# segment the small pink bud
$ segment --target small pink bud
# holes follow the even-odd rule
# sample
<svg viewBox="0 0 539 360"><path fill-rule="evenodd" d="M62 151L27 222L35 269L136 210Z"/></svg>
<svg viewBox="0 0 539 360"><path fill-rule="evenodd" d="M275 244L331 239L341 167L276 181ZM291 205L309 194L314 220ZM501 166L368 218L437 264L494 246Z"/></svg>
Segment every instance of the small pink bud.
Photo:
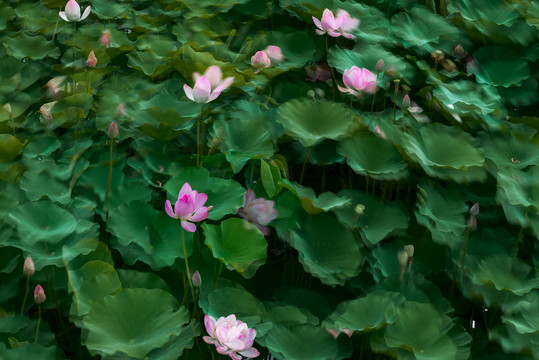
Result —
<svg viewBox="0 0 539 360"><path fill-rule="evenodd" d="M108 131L107 135L112 139L117 138L119 134L118 128L115 122L113 121L110 125L108 129Z"/></svg>
<svg viewBox="0 0 539 360"><path fill-rule="evenodd" d="M456 59L460 60L464 59L467 55L467 53L464 49L461 44L458 44L452 52L452 54Z"/></svg>
<svg viewBox="0 0 539 360"><path fill-rule="evenodd" d="M468 220L468 227L469 227L471 231L475 231L477 228L477 221L476 217L472 215Z"/></svg>
<svg viewBox="0 0 539 360"><path fill-rule="evenodd" d="M273 45L269 45L265 50L268 56L271 61L279 62L283 60L284 58L280 47Z"/></svg>
<svg viewBox="0 0 539 360"><path fill-rule="evenodd" d="M23 270L24 275L28 277L34 275L35 273L35 268L33 260L29 255L24 261Z"/></svg>
<svg viewBox="0 0 539 360"><path fill-rule="evenodd" d="M34 300L37 304L41 304L46 301L46 296L44 291L41 285L37 285L34 291Z"/></svg>
<svg viewBox="0 0 539 360"><path fill-rule="evenodd" d="M198 271L194 271L196 272L192 275L192 280L193 286L198 287L200 286L202 281L200 273Z"/></svg>
<svg viewBox="0 0 539 360"><path fill-rule="evenodd" d="M101 45L106 46L104 47L109 47L112 37L112 35L108 29L101 33L100 40Z"/></svg>
<svg viewBox="0 0 539 360"><path fill-rule="evenodd" d="M385 131L384 133L382 130L378 127L380 126L375 126L374 130L372 130L382 138L385 139L386 137Z"/></svg>
<svg viewBox="0 0 539 360"><path fill-rule="evenodd" d="M402 107L405 109L409 107L410 107L410 103L411 103L409 95L405 95L402 102Z"/></svg>
<svg viewBox="0 0 539 360"><path fill-rule="evenodd" d="M271 63L271 61L268 55L265 51L259 51L252 56L251 61L251 65L255 68L259 69L262 68L266 68L270 67Z"/></svg>
<svg viewBox="0 0 539 360"><path fill-rule="evenodd" d="M470 209L470 213L472 216L476 216L478 215L480 211L480 207L478 203L475 203Z"/></svg>
<svg viewBox="0 0 539 360"><path fill-rule="evenodd" d="M97 64L97 59L93 50L92 50L89 55L87 61L87 66L93 68L95 68Z"/></svg>
<svg viewBox="0 0 539 360"><path fill-rule="evenodd" d="M375 70L378 72L383 72L385 68L385 64L383 59L379 59L375 66Z"/></svg>

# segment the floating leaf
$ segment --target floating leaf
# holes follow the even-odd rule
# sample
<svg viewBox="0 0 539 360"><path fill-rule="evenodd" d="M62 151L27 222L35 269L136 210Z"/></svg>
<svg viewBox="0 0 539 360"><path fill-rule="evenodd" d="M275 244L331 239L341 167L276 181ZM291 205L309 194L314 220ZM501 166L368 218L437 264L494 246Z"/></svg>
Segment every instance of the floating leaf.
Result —
<svg viewBox="0 0 539 360"><path fill-rule="evenodd" d="M329 192L322 193L317 197L313 189L299 184L295 182L291 182L286 179L281 179L280 184L291 191L295 196L301 200L304 209L310 214L315 214L328 211L333 209L342 207L347 205L350 203L350 199L345 196L337 196L336 194Z"/></svg>
<svg viewBox="0 0 539 360"><path fill-rule="evenodd" d="M498 184L503 190L508 200L511 205L521 205L525 207L532 207L536 213L539 209L539 184L537 180L539 177L539 166L532 166L526 171L509 169L498 173Z"/></svg>
<svg viewBox="0 0 539 360"><path fill-rule="evenodd" d="M26 345L11 349L7 349L5 344L2 342L0 342L0 355L3 360L11 360L30 359L51 360L55 360L59 358L57 353L58 351L55 346L51 346L47 347L37 344L26 344Z"/></svg>
<svg viewBox="0 0 539 360"><path fill-rule="evenodd" d="M3 46L6 48L8 54L19 60L25 58L29 58L35 60L42 59L48 56L57 59L60 55L60 50L53 41L48 41L46 37L41 35L33 36L27 34L22 31L11 37L4 37L2 41Z"/></svg>
<svg viewBox="0 0 539 360"><path fill-rule="evenodd" d="M524 80L531 76L529 66L526 61L522 60L520 56L508 48L485 46L474 52L474 58L477 63L479 69L475 73L478 81L498 86L508 87L513 84L517 85L521 85Z"/></svg>
<svg viewBox="0 0 539 360"><path fill-rule="evenodd" d="M12 161L23 151L24 144L19 141L16 137L8 134L0 134L0 164Z"/></svg>
<svg viewBox="0 0 539 360"><path fill-rule="evenodd" d="M501 98L495 87L485 84L481 85L471 81L464 80L447 83L439 83L437 87L433 90L433 95L436 99L447 107L451 108L451 111L461 115L475 114L480 115L485 115L490 114L502 107Z"/></svg>

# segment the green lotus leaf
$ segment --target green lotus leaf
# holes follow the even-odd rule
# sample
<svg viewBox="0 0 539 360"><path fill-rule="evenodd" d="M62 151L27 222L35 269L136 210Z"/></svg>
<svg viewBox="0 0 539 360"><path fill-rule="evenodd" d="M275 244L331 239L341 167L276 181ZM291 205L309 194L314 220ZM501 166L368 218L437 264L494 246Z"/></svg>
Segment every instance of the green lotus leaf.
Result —
<svg viewBox="0 0 539 360"><path fill-rule="evenodd" d="M531 3L530 3L527 9L525 18L528 24L534 26L539 30L539 3L533 2Z"/></svg>
<svg viewBox="0 0 539 360"><path fill-rule="evenodd" d="M118 269L117 272L119 279L120 279L122 288L135 288L156 289L160 289L165 291L170 292L170 290L166 282L160 277L156 274L149 272L142 272L133 270L125 269Z"/></svg>
<svg viewBox="0 0 539 360"><path fill-rule="evenodd" d="M267 243L264 236L256 226L241 219L235 218L231 218L221 222L220 226L204 224L203 226L205 238L205 243L212 251L214 258L218 259L226 265L228 269L238 271L244 278L249 278L253 277L259 267L265 263L267 255Z"/></svg>
<svg viewBox="0 0 539 360"><path fill-rule="evenodd" d="M162 74L164 72L171 66L163 60L164 59L156 54L152 51L133 51L127 55L128 59L129 57L128 66L141 71L146 75L151 77L155 77Z"/></svg>
<svg viewBox="0 0 539 360"><path fill-rule="evenodd" d="M76 322L79 327L82 318L89 313L93 305L108 295L114 294L121 290L122 286L113 265L99 260L95 260L87 263L78 270L68 270L69 287L70 291L73 295L73 302L71 303L70 316L71 320Z"/></svg>
<svg viewBox="0 0 539 360"><path fill-rule="evenodd" d="M54 176L54 173L47 166L33 166L26 171L22 177L20 185L22 190L24 190L29 200L36 201L45 196L51 200L66 205L71 199L71 193L69 187L69 185L64 183Z"/></svg>
<svg viewBox="0 0 539 360"><path fill-rule="evenodd" d="M124 181L121 185L116 188L111 190L110 207L111 210L125 203L136 200L147 202L151 200L152 189L148 187L147 183L139 179L129 179L133 181Z"/></svg>
<svg viewBox="0 0 539 360"><path fill-rule="evenodd" d="M28 158L33 158L39 156L48 156L59 148L60 148L61 144L57 137L53 136L41 136L35 138L29 143L25 146L23 155Z"/></svg>
<svg viewBox="0 0 539 360"><path fill-rule="evenodd" d="M509 168L521 170L531 165L539 164L539 146L534 143L520 140L512 136L495 136L485 133L482 137L482 143L485 149L485 157L493 162L498 170Z"/></svg>
<svg viewBox="0 0 539 360"><path fill-rule="evenodd" d="M498 291L511 292L519 296L526 294L539 286L539 276L531 273L532 268L519 258L512 258L507 255L495 255L487 258L482 261L473 275L472 280L476 285L493 284Z"/></svg>
<svg viewBox="0 0 539 360"><path fill-rule="evenodd" d="M170 218L164 211L164 205L162 211L156 210L149 204L136 200L121 205L110 213L110 217L107 223L107 227L111 233L115 235L112 246L120 251L124 260L129 264L133 264L138 260L145 262L156 270L167 266L171 266L178 257L184 258L182 243L182 233L185 239L187 256L193 252L193 234L182 230L179 220Z"/></svg>
<svg viewBox="0 0 539 360"><path fill-rule="evenodd" d="M51 113L54 122L54 126L71 127L75 127L83 119L87 117L94 101L92 94L82 93L77 93L77 94L66 96L60 101L51 109Z"/></svg>
<svg viewBox="0 0 539 360"><path fill-rule="evenodd" d="M274 45L280 47L284 56L284 60L281 62L274 65L280 68L288 69L293 68L303 68L307 62L312 59L315 47L311 36L304 32L294 31L288 34L280 32L274 31L267 34L266 41L266 45Z"/></svg>
<svg viewBox="0 0 539 360"><path fill-rule="evenodd" d="M390 234L399 229L405 229L408 227L409 219L408 213L400 203L387 204L363 192L356 191L343 190L339 194L352 199L351 205L331 210L337 215L342 224L352 229L359 229L362 239L369 245L374 246L385 238ZM362 204L365 208L361 215L357 215L355 207Z"/></svg>
<svg viewBox="0 0 539 360"><path fill-rule="evenodd" d="M396 307L405 301L405 297L398 293L378 290L369 293L364 297L350 301L346 306L346 310L335 320L335 327L343 329L349 329L353 331L371 331L379 328L386 324L395 321L397 314Z"/></svg>
<svg viewBox="0 0 539 360"><path fill-rule="evenodd" d="M383 59L387 70L391 66L393 66L398 74L405 78L413 75L413 68L403 59L395 55L387 50L382 46L378 44L368 44L363 46L354 48L352 51L346 49L342 49L338 47L333 47L329 50L328 57L328 63L342 73L353 66L356 66L366 68L373 72L374 72L376 63L381 59Z"/></svg>
<svg viewBox="0 0 539 360"><path fill-rule="evenodd" d="M244 198L245 190L240 184L233 180L214 177L210 177L210 172L204 168L184 168L174 173L172 178L163 186L167 191L169 198L174 203L177 199L178 194L181 188L186 182L190 184L193 190L197 190L200 193L205 193L209 196L205 206L213 206L213 209L209 212L208 219L213 220L219 220L224 216L230 214L236 214L239 208L244 205Z"/></svg>
<svg viewBox="0 0 539 360"><path fill-rule="evenodd" d="M391 41L388 35L390 30L390 24L386 14L375 6L370 6L363 3L359 3L339 2L338 7L343 9L349 12L351 17L361 19L360 25L353 33L356 37L368 43L375 44ZM329 6L329 8L334 8L333 6Z"/></svg>
<svg viewBox="0 0 539 360"><path fill-rule="evenodd" d="M30 322L28 318L24 316L20 315L10 314L3 314L0 318L0 332L5 333L16 334L20 330L27 326Z"/></svg>
<svg viewBox="0 0 539 360"><path fill-rule="evenodd" d="M281 360L301 360L305 359L318 360L337 359L338 346L331 335L323 328L309 324L303 324L294 326L275 325L263 339L263 343L270 351L275 358Z"/></svg>
<svg viewBox="0 0 539 360"><path fill-rule="evenodd" d="M439 83L437 87L433 90L433 95L436 99L447 107L451 107L451 112L455 112L460 115L474 114L481 115L485 115L490 114L502 107L501 98L495 87L485 84L478 84L474 82L466 80L461 80L449 83Z"/></svg>
<svg viewBox="0 0 539 360"><path fill-rule="evenodd" d="M488 46L478 49L474 54L474 59L476 60L479 70L475 71L477 81L498 86L508 87L514 84L520 86L524 80L530 77L530 71L528 63L520 58L521 57L510 49L499 47Z"/></svg>
<svg viewBox="0 0 539 360"><path fill-rule="evenodd" d="M532 166L526 171L509 169L498 173L498 184L503 190L508 200L511 205L521 205L525 207L533 207L536 213L539 209L539 184L536 179L539 179L539 166Z"/></svg>
<svg viewBox="0 0 539 360"><path fill-rule="evenodd" d="M2 192L0 192L0 225L3 223L9 213L13 210L19 205L19 201L16 197L2 189Z"/></svg>
<svg viewBox="0 0 539 360"><path fill-rule="evenodd" d="M3 46L6 48L8 54L19 60L25 58L29 58L35 60L42 59L46 57L51 57L57 59L60 55L60 50L53 41L48 41L46 37L41 35L33 36L29 35L24 32L19 32L11 37L4 37L2 41Z"/></svg>
<svg viewBox="0 0 539 360"><path fill-rule="evenodd" d="M502 321L505 323L510 323L515 326L516 331L521 334L534 334L539 335L539 300L536 294L535 297L529 301L524 300L517 303L514 307L507 310L505 312L502 316Z"/></svg>
<svg viewBox="0 0 539 360"><path fill-rule="evenodd" d="M98 197L101 202L105 202L109 171L108 163L107 166L96 166L87 168L77 182L78 185L91 189ZM113 166L111 181L111 188L113 189L119 187L124 181L124 175L118 165Z"/></svg>
<svg viewBox="0 0 539 360"><path fill-rule="evenodd" d="M264 189L270 198L272 198L276 195L281 191L282 187L279 183L281 179L281 173L279 167L267 163L261 158L261 165L260 176Z"/></svg>
<svg viewBox="0 0 539 360"><path fill-rule="evenodd" d="M539 335L535 334L522 334L518 332L514 324L510 323L506 323L502 326L500 326L489 331L489 340L498 342L501 346L504 354L504 358L508 358L512 354L530 354L524 358L524 355L516 355L515 358L520 359L531 358L535 359L539 357Z"/></svg>
<svg viewBox="0 0 539 360"><path fill-rule="evenodd" d="M384 334L384 339L387 346L396 350L399 349L412 353L416 360L440 360L449 358L459 360L465 360L469 358L470 354L470 343L472 339L461 326L453 324L452 320L448 316L441 313L431 304L426 304L409 301L407 301L397 307L397 320L393 323L388 325Z"/></svg>
<svg viewBox="0 0 539 360"><path fill-rule="evenodd" d="M111 2L104 0L92 0L91 7L91 14L96 16L100 19L105 20L126 18L129 14L130 7L126 4L117 2Z"/></svg>
<svg viewBox="0 0 539 360"><path fill-rule="evenodd" d="M310 312L309 310L289 305L278 305L276 303L266 306L270 306L268 314L270 318L272 323L290 326L291 325L310 324L315 325L319 325L319 319Z"/></svg>
<svg viewBox="0 0 539 360"><path fill-rule="evenodd" d="M357 133L352 138L348 138L341 141L337 149L338 153L345 157L348 164L357 174L368 176L378 180L401 180L409 175L406 164L393 144L371 133Z"/></svg>
<svg viewBox="0 0 539 360"><path fill-rule="evenodd" d="M313 189L285 179L281 179L280 184L292 192L297 198L301 200L304 209L310 214L316 214L322 212L326 212L330 210L348 205L350 203L350 199L346 196L337 196L336 194L329 192L322 193L317 197Z"/></svg>
<svg viewBox="0 0 539 360"><path fill-rule="evenodd" d="M391 20L392 31L396 37L402 41L402 45L406 48L415 47L429 53L441 48L442 50L449 51L453 42L449 42L445 47L441 43L442 40L452 40L459 37L459 29L448 22L445 18L434 13L423 7L414 7L411 11L401 12L393 16Z"/></svg>
<svg viewBox="0 0 539 360"><path fill-rule="evenodd" d="M317 102L313 103L310 99L301 98L288 101L280 106L277 113L276 121L283 125L287 133L299 141L306 147L312 146L326 138L331 139L337 139L345 135L348 131L351 121L350 111L344 105L331 102Z"/></svg>
<svg viewBox="0 0 539 360"><path fill-rule="evenodd" d="M83 338L83 344L91 351L107 358L124 354L136 358L143 358L154 349L165 345L171 337L180 335L186 331L190 331L189 318L188 312L183 306L176 310L176 300L170 293L157 289L124 289L113 295L107 296L93 306L83 321L83 327L87 332ZM193 343L192 338L186 347L192 347Z"/></svg>
<svg viewBox="0 0 539 360"><path fill-rule="evenodd" d="M19 141L16 137L8 134L0 134L0 164L1 164L13 161L23 150L24 144Z"/></svg>
<svg viewBox="0 0 539 360"><path fill-rule="evenodd" d="M239 4L243 4L249 1L247 0L185 0L184 4L191 12L185 15L188 18L195 17L213 17L217 13L223 12L224 13L229 11L234 5Z"/></svg>
<svg viewBox="0 0 539 360"><path fill-rule="evenodd" d="M430 176L443 179L450 179L458 182L475 181L484 181L486 174L484 167L484 157L483 152L478 143L471 135L460 130L456 127L451 127L440 124L433 124L422 127L416 134L405 133L403 145L406 152L412 159L419 163L425 172Z"/></svg>
<svg viewBox="0 0 539 360"><path fill-rule="evenodd" d="M402 243L392 242L390 243L382 242L372 249L372 259L370 256L368 261L371 265L373 271L373 275L376 281L381 281L385 278L396 274L400 274L400 267L397 256L398 252L403 249Z"/></svg>
<svg viewBox="0 0 539 360"><path fill-rule="evenodd" d="M37 344L29 344L15 348L9 349L6 346L3 342L0 342L0 356L4 360L36 359L49 360L55 360L60 359L59 350L55 346L51 346L47 347Z"/></svg>
<svg viewBox="0 0 539 360"><path fill-rule="evenodd" d="M533 77L529 77L519 86L513 85L509 87L498 87L497 89L501 97L506 101L518 108L520 107L527 106L537 103L539 100L539 86L537 80Z"/></svg>
<svg viewBox="0 0 539 360"><path fill-rule="evenodd" d="M290 245L298 251L299 255L299 260L307 272L320 279L324 284L331 285L342 285L349 279L355 276L360 272L365 256L358 246L357 242L352 233L340 224L334 217L327 213L319 214L303 218L301 222L301 230L293 231L290 232Z"/></svg>
<svg viewBox="0 0 539 360"><path fill-rule="evenodd" d="M488 22L498 25L502 25L509 26L520 16L517 3L511 3L505 0L479 0L472 3L465 0L458 0L452 1L448 4L448 11L451 13L458 13L472 24Z"/></svg>
<svg viewBox="0 0 539 360"><path fill-rule="evenodd" d="M428 228L432 234L433 240L438 243L452 247L458 246L463 239L463 235L466 228L466 214L468 210L468 206L457 192L444 190L439 184L432 182L423 182L418 185L418 212L416 212L416 218L418 223Z"/></svg>

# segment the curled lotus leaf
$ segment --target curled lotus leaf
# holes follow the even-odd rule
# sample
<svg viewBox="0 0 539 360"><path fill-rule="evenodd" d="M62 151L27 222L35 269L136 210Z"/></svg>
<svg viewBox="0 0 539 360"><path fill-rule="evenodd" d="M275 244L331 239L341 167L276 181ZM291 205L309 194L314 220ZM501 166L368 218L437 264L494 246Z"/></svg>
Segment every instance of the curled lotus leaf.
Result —
<svg viewBox="0 0 539 360"><path fill-rule="evenodd" d="M473 55L478 67L474 71L479 82L486 83L496 86L508 87L512 85L520 86L530 75L530 69L528 63L522 59L519 55L508 48L489 46L478 49Z"/></svg>

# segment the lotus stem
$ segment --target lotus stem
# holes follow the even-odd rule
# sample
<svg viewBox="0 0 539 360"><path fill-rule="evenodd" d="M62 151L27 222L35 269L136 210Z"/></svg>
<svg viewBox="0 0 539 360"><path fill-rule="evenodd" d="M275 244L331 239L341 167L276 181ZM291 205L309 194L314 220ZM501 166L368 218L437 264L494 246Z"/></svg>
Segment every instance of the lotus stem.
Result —
<svg viewBox="0 0 539 360"><path fill-rule="evenodd" d="M114 140L110 138L110 145L109 170L107 183L106 196L106 221L108 221L110 204L111 183L112 178L113 160L113 152Z"/></svg>
<svg viewBox="0 0 539 360"><path fill-rule="evenodd" d="M470 233L470 227L468 227L466 231L465 237L465 241L463 249L463 254L461 264L461 269L460 282L462 282L463 271L464 265L467 246ZM451 301L454 291L458 269L458 264L455 268L450 294L449 300Z"/></svg>
<svg viewBox="0 0 539 360"><path fill-rule="evenodd" d="M189 268L187 252L186 249L184 231L182 227L181 234L183 251L186 268L186 272L188 281L190 287L193 300L195 307L196 305L196 299L193 285Z"/></svg>
<svg viewBox="0 0 539 360"><path fill-rule="evenodd" d="M305 158L302 167L302 169L300 177L300 185L304 184L303 183L304 176L306 167L307 161L310 155L310 148L305 156Z"/></svg>
<svg viewBox="0 0 539 360"><path fill-rule="evenodd" d="M76 22L73 22L74 33L73 34L73 51L72 58L73 68L75 65L75 43L76 27Z"/></svg>
<svg viewBox="0 0 539 360"><path fill-rule="evenodd" d="M35 343L37 344L38 337L39 331L41 320L41 304L38 304L38 313L39 315L38 322L36 330L35 339Z"/></svg>
<svg viewBox="0 0 539 360"><path fill-rule="evenodd" d="M23 301L20 313L22 316L25 307L29 290L29 276L27 276L26 289L25 295Z"/></svg>
<svg viewBox="0 0 539 360"><path fill-rule="evenodd" d="M200 156L200 129L201 115L197 121L197 152L196 163L197 167L200 167L200 160L199 162Z"/></svg>
<svg viewBox="0 0 539 360"><path fill-rule="evenodd" d="M326 56L326 61L329 52L328 47L328 37L326 36L325 40ZM333 68L332 66L328 66L330 67L332 75L334 82L334 86L338 85L337 84L337 83ZM329 65L329 63L327 64Z"/></svg>
<svg viewBox="0 0 539 360"><path fill-rule="evenodd" d="M371 114L373 113L375 101L377 90L376 88L373 95L373 98L371 106ZM378 84L378 80L380 72L377 72L376 80L376 84Z"/></svg>

